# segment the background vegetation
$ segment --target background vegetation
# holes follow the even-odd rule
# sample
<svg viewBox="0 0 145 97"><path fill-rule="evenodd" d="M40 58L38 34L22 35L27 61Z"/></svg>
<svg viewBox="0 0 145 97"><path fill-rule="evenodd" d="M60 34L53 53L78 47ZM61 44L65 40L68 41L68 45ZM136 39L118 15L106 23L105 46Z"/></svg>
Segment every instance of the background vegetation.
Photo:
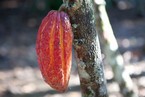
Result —
<svg viewBox="0 0 145 97"><path fill-rule="evenodd" d="M55 91L48 86L42 79L38 66L35 50L35 43L36 39L37 31L42 19L47 13L49 11L53 9L57 10L62 2L61 0L1 0L0 3L0 97L59 97L81 97L78 76L76 68L75 60L73 58L73 68L70 82L68 90L66 93L61 94ZM119 49L124 58L126 64L125 68L131 76L135 84L137 84L137 90L139 90L139 97L144 97L145 95L145 53L145 24L144 11L145 9L144 4L144 0L107 0L107 10L109 17L111 23L116 37L119 45ZM119 88L118 83L114 82L113 78L113 74L110 66L106 64L105 67L105 73L108 83L107 85L109 93L109 97L123 97L119 92Z"/></svg>

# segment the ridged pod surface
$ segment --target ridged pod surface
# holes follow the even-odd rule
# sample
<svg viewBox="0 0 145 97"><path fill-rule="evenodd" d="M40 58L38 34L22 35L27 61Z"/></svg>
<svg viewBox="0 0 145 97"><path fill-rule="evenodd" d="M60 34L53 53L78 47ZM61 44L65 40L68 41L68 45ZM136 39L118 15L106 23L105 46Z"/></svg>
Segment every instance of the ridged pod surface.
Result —
<svg viewBox="0 0 145 97"><path fill-rule="evenodd" d="M66 90L68 85L68 81L69 81L72 57L72 40L73 38L71 26L68 15L66 13L58 11L52 10L47 15L42 21L42 22L39 28L36 43L36 47L37 57L40 69L43 77L46 83L48 83L50 86L58 91L62 92Z"/></svg>

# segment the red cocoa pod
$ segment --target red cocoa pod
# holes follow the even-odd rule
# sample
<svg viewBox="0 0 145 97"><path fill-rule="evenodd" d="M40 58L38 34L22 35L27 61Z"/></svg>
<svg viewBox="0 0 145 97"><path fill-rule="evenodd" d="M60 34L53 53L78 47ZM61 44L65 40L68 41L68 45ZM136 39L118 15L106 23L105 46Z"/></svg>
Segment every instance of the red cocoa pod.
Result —
<svg viewBox="0 0 145 97"><path fill-rule="evenodd" d="M67 88L70 75L71 64L72 58L72 40L73 38L71 26L68 15L67 14L63 12L51 10L47 15L42 21L42 22L39 28L36 43L36 49L39 66L43 77L46 80L44 81L50 85L50 86L58 91L62 92L66 90Z"/></svg>

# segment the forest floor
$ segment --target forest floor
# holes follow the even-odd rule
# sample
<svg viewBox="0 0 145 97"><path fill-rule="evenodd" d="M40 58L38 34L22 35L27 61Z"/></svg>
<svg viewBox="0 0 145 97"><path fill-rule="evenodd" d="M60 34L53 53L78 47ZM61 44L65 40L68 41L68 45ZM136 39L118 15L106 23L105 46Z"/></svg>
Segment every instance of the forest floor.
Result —
<svg viewBox="0 0 145 97"><path fill-rule="evenodd" d="M29 16L25 15L21 12L16 14L10 12L0 16L0 97L81 97L80 89L79 84L79 79L76 68L75 64L73 64L72 72L70 81L68 89L65 93L59 93L54 90L47 85L43 80L38 67L37 58L36 60L35 44L38 26L39 26L41 18L37 18L34 16ZM139 97L145 97L145 18L139 16L131 10L126 10L122 11L117 9L113 9L108 12L109 18L119 45L119 49L124 58L125 62L125 70L128 71L137 87ZM107 85L109 97L123 97L119 92L119 87L117 83L113 79L113 74L110 67L107 65L105 65L105 74L108 81Z"/></svg>

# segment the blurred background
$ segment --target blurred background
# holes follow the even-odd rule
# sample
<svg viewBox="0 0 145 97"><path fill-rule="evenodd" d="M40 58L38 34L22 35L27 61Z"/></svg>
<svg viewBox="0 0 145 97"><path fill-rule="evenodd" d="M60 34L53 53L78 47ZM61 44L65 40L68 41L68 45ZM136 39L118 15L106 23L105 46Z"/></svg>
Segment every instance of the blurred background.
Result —
<svg viewBox="0 0 145 97"><path fill-rule="evenodd" d="M37 31L42 19L50 10L54 9L58 9L62 2L62 0L0 0L0 97L81 97L80 89L79 84L79 80L75 62L73 65L71 76L68 89L65 93L59 93L51 88L44 82L39 70L35 50L35 46ZM106 0L106 4L107 12L117 40L119 45L119 49L125 61L125 68L131 76L133 80L134 84L136 84L139 91L139 97L145 97L145 0ZM108 82L107 86L109 94L109 97L123 97L119 92L119 87L117 83L113 79L113 74L109 65L105 65L105 75Z"/></svg>

